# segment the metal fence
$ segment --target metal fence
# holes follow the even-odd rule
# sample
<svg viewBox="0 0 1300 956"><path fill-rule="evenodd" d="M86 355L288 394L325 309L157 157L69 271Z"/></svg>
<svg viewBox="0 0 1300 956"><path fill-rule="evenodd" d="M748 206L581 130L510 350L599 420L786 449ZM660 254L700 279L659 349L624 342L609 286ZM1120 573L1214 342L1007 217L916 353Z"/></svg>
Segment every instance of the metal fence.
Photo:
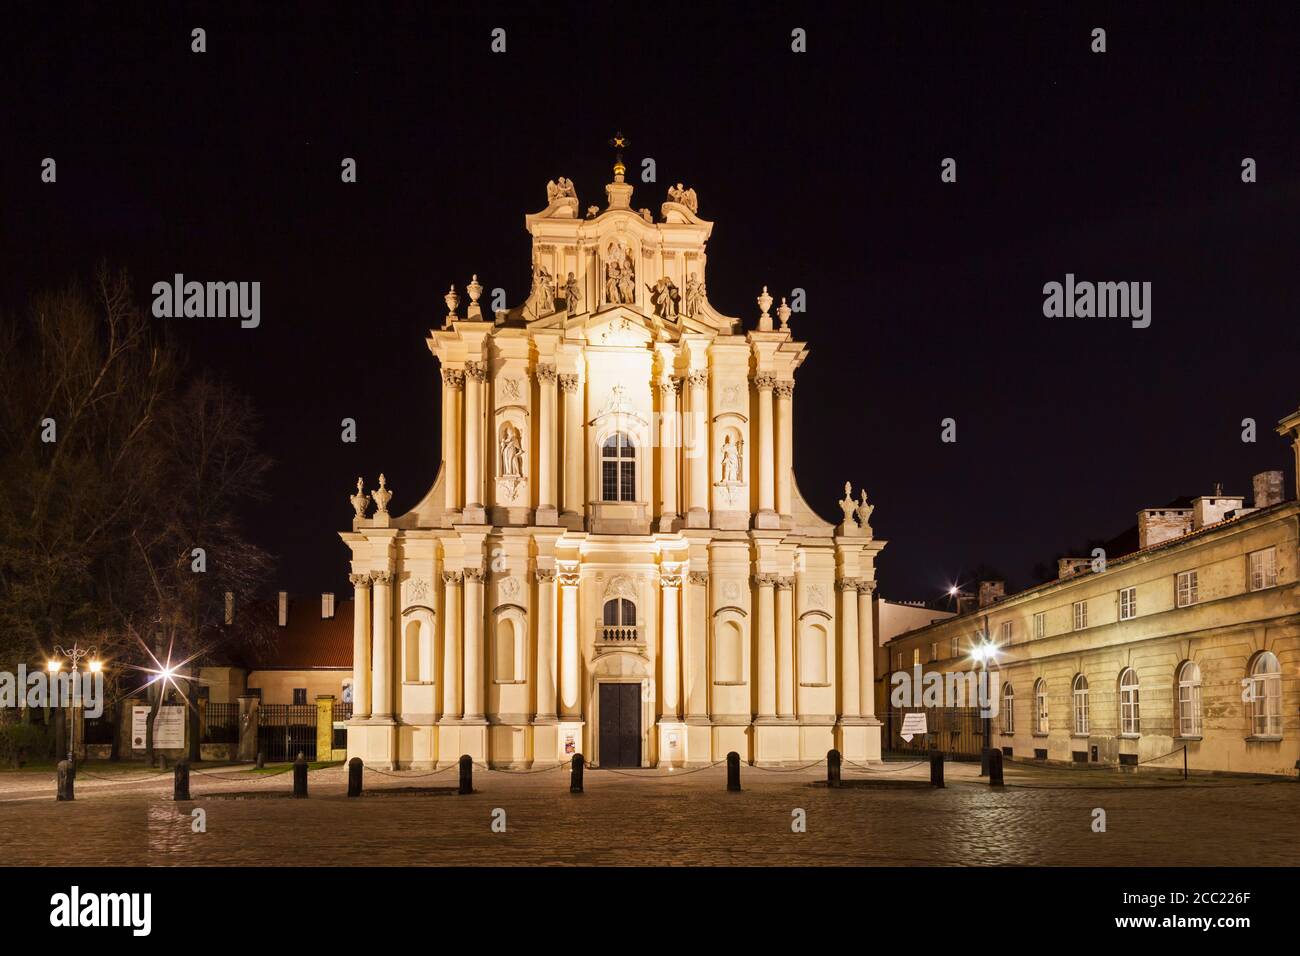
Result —
<svg viewBox="0 0 1300 956"><path fill-rule="evenodd" d="M337 701L333 704L332 727L332 748L338 750L345 750L347 746L347 734L346 721L351 718L353 710L352 702Z"/></svg>
<svg viewBox="0 0 1300 956"><path fill-rule="evenodd" d="M885 738L881 746L884 753L914 757L936 748L949 759L980 759L984 743L985 720L981 717L979 707L964 708L919 708L889 709L885 716ZM927 715L927 733L914 735L911 741L904 741L901 736L906 712L923 712Z"/></svg>
<svg viewBox="0 0 1300 956"><path fill-rule="evenodd" d="M262 704L259 709L258 748L267 761L276 762L293 760L301 751L307 760L317 760L317 722L315 705L284 705Z"/></svg>
<svg viewBox="0 0 1300 956"><path fill-rule="evenodd" d="M203 743L237 744L239 740L239 703L208 703L206 705L205 717L201 739Z"/></svg>
<svg viewBox="0 0 1300 956"><path fill-rule="evenodd" d="M116 727L113 721L106 715L93 718L86 718L83 725L84 731L84 745L112 745Z"/></svg>

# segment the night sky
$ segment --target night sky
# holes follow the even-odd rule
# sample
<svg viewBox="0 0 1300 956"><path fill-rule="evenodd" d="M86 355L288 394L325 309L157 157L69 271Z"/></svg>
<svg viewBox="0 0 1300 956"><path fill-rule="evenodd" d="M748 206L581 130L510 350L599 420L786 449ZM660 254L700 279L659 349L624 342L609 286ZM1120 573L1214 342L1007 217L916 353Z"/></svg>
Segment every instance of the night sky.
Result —
<svg viewBox="0 0 1300 956"><path fill-rule="evenodd" d="M1292 466L1273 424L1300 403L1297 358L1300 333L1300 9L1287 5L1088 5L1060 15L1053 5L866 5L850 16L829 7L611 5L524 5L483 14L377 4L335 14L321 3L103 13L99 4L6 14L0 72L0 308L19 310L33 291L90 275L100 257L132 272L143 309L153 282L171 277L262 282L262 326L246 331L234 319L175 319L194 362L249 391L264 419L261 443L276 461L268 501L247 511L250 534L281 559L271 590L346 592L348 498L357 475L387 474L398 515L424 495L439 467L439 377L423 339L444 317L443 293L477 275L517 305L529 291L529 247L522 217L545 207L547 180L572 177L582 206L603 204L615 129L629 136L629 179L653 156L659 183L637 185L632 206L658 209L671 182L696 188L702 217L717 223L709 247L709 300L752 329L760 287L807 289L808 307L791 325L812 350L795 388L795 462L801 492L829 520L846 478L869 489L877 535L890 541L878 567L883 596L927 600L986 564L1024 588L1037 562L1132 526L1136 510L1213 489L1249 495L1252 473ZM1124 319L1044 319L1042 286L1069 273L1086 280L1152 282L1152 326L1136 330ZM340 183L342 157L357 159L359 183ZM39 182L43 157L58 160L58 183ZM940 183L942 158L958 160L958 183ZM1090 53L1092 27L1107 28L1107 53ZM359 442L340 442L342 418L358 420ZM189 52L193 27L206 28L208 53ZM490 53L490 30L507 29L507 53ZM792 28L807 29L808 53L790 52ZM958 442L940 443L940 421L956 418ZM1259 182L1242 184L1242 158L1257 160ZM1241 442L1242 418L1257 420L1258 443Z"/></svg>

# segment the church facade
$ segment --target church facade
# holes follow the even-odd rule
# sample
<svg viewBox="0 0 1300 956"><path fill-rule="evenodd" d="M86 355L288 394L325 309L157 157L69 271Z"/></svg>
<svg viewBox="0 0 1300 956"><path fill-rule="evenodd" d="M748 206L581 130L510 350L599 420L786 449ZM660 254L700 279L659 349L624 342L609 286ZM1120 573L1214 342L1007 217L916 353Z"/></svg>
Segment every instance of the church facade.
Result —
<svg viewBox="0 0 1300 956"><path fill-rule="evenodd" d="M445 320L426 340L442 376L442 465L430 491L407 514L389 514L387 478L369 495L359 481L348 543L355 591L353 717L348 726L348 752L372 765L408 768L442 767L468 753L476 762L509 769L555 765L580 752L595 767L700 766L736 751L747 761L775 766L817 760L834 746L854 762L880 759L880 724L874 714L872 604L876 558L884 546L870 529L871 506L846 486L838 526L818 518L800 494L793 471L795 375L808 352L789 327L791 308L763 291L753 329L717 310L707 297L707 243L714 225L700 217L694 190L673 186L658 215L636 208L620 160L602 206L581 211L572 182L550 182L546 209L525 217L532 244L533 285L524 305L488 313L476 275L464 300L451 288Z"/></svg>

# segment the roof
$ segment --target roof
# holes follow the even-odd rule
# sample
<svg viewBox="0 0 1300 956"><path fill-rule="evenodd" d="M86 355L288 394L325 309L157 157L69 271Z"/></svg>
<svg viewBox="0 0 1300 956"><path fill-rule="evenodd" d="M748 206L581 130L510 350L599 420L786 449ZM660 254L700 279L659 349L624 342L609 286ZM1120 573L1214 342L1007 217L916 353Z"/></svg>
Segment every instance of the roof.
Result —
<svg viewBox="0 0 1300 956"><path fill-rule="evenodd" d="M277 623L278 598L259 602L247 609L244 613L270 619L270 643L248 642L231 648L230 659L250 670L351 669L353 664L353 623L354 601L336 598L334 618L321 619L321 598L319 593L304 597L289 597L287 624L281 628ZM240 615L236 610L236 626Z"/></svg>

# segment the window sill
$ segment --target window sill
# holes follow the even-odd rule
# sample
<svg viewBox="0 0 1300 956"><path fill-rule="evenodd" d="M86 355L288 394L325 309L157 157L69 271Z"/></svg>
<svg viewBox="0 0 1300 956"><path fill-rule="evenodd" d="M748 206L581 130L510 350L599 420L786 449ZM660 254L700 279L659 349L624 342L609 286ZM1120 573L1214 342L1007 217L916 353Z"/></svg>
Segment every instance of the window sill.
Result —
<svg viewBox="0 0 1300 956"><path fill-rule="evenodd" d="M714 686L745 686L747 681L714 681Z"/></svg>
<svg viewBox="0 0 1300 956"><path fill-rule="evenodd" d="M495 680L492 682L496 685L519 685L526 684L527 680Z"/></svg>
<svg viewBox="0 0 1300 956"><path fill-rule="evenodd" d="M831 683L827 682L816 683L800 682L799 687L818 688L825 688L833 686Z"/></svg>
<svg viewBox="0 0 1300 956"><path fill-rule="evenodd" d="M1200 735L1179 735L1174 737L1175 740L1188 741L1200 741L1204 738Z"/></svg>
<svg viewBox="0 0 1300 956"><path fill-rule="evenodd" d="M1074 732L1070 734L1072 739L1088 739L1090 736L1090 734L1085 732L1082 733L1078 732Z"/></svg>
<svg viewBox="0 0 1300 956"><path fill-rule="evenodd" d="M1246 742L1279 742L1283 740L1283 735L1250 735L1245 738Z"/></svg>
<svg viewBox="0 0 1300 956"><path fill-rule="evenodd" d="M1031 737L1045 739L1049 737L1049 733L1045 732L1036 732L1038 731L1032 733Z"/></svg>
<svg viewBox="0 0 1300 956"><path fill-rule="evenodd" d="M1117 735L1118 739L1131 740L1136 740L1140 739L1142 735L1139 733L1122 733Z"/></svg>

